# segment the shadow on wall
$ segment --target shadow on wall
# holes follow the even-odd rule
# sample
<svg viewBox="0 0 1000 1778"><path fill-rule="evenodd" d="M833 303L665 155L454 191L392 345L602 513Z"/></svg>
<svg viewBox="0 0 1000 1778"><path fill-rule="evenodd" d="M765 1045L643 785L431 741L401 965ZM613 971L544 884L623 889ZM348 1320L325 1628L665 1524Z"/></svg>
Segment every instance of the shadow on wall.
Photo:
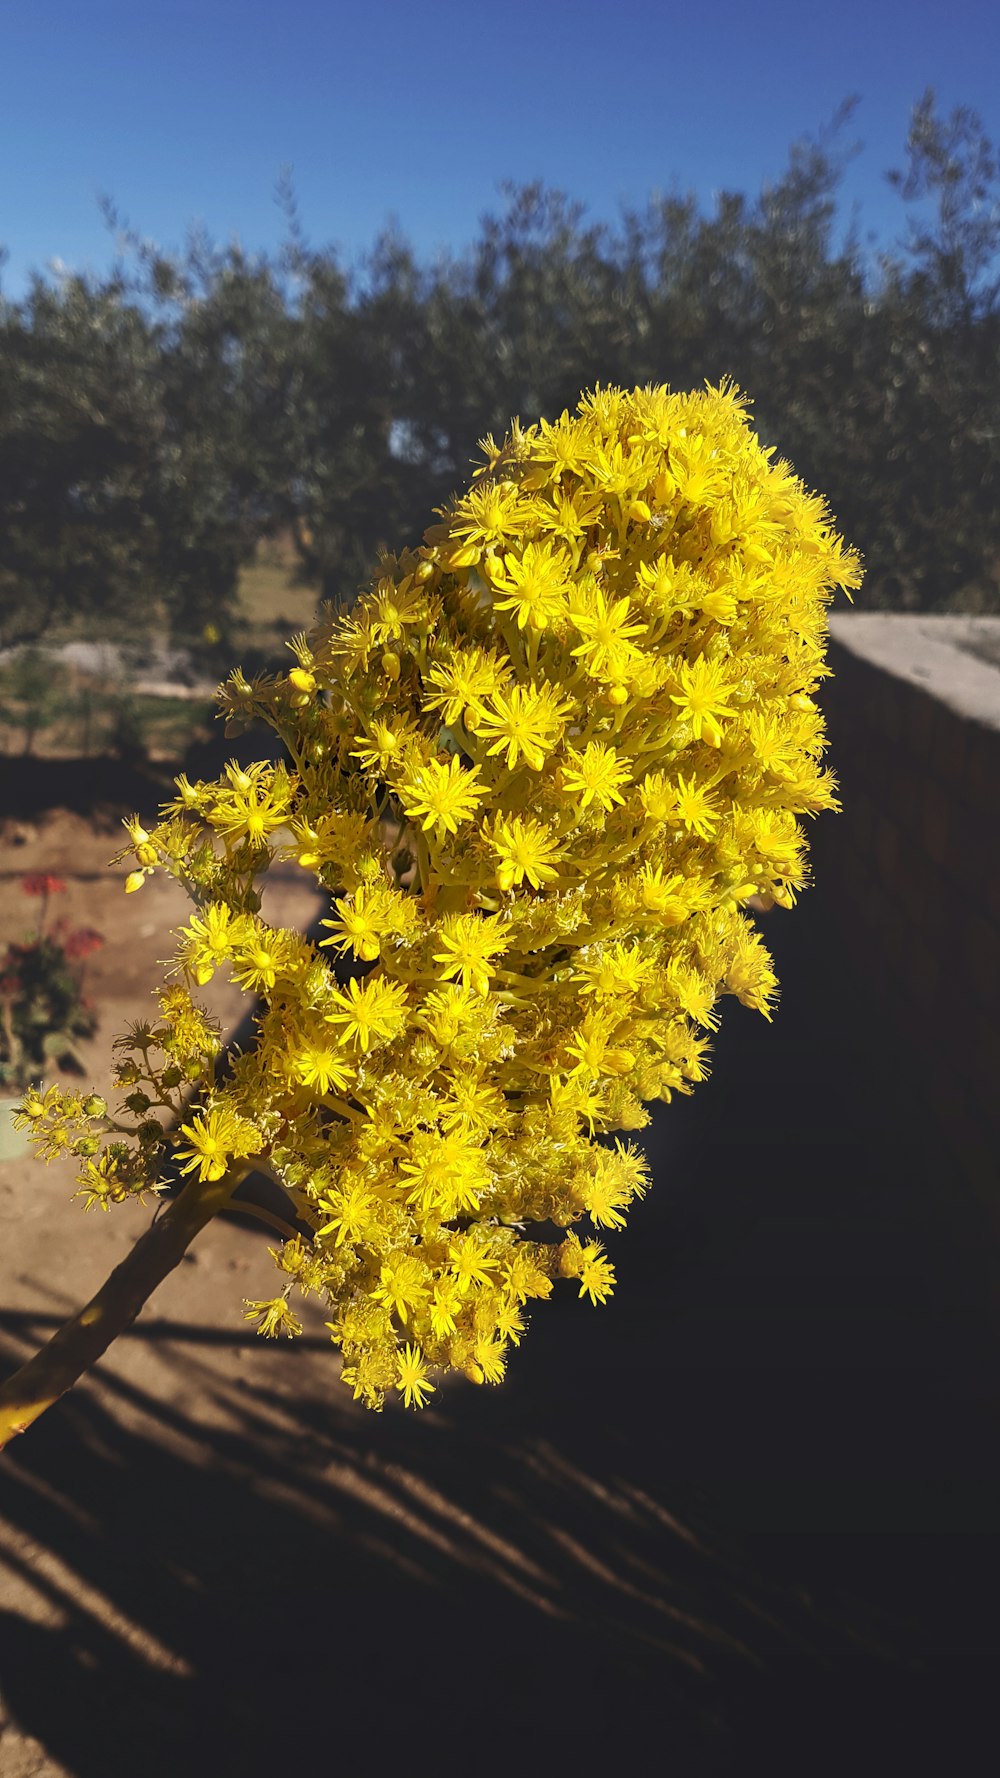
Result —
<svg viewBox="0 0 1000 1778"><path fill-rule="evenodd" d="M1000 1246L1000 1020L1000 619L858 613L833 618L832 679L823 689L835 767L842 786L844 814L836 823L819 823L816 862L818 879L840 908L841 943L850 948L856 976L864 982L869 1013L879 1019L895 1045L910 1045L914 1097L930 1100L949 1137L950 1154L989 1210L995 1242Z"/></svg>

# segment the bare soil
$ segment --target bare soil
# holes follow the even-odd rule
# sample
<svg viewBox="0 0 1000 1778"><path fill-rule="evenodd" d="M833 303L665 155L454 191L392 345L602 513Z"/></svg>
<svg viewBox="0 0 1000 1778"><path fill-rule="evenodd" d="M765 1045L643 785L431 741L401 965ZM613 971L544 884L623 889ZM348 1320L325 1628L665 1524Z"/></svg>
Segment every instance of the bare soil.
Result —
<svg viewBox="0 0 1000 1778"><path fill-rule="evenodd" d="M482 1771L673 1769L681 1773L979 1771L976 1737L996 1681L998 1295L995 1238L980 1207L949 1177L946 1135L925 1124L909 1066L867 1038L836 936L844 921L818 898L772 928L786 999L772 1028L733 1005L723 1025L714 1078L690 1101L662 1110L647 1137L657 1185L615 1247L620 1289L603 1312L564 1296L540 1310L501 1390L441 1389L423 1414L363 1414L341 1388L321 1309L305 1305L305 1337L291 1344L259 1341L242 1318L242 1298L273 1293L267 1234L234 1218L212 1224L100 1366L0 1464L0 1778L159 1778L363 1763L376 1773L447 1765ZM171 927L188 913L179 891L156 878L129 898L108 858L121 842L120 817L161 787L90 771L48 796L9 797L0 860L0 940L24 929L36 907L20 895L18 878L38 869L66 876L65 913L107 935L87 966L101 1026L85 1057L94 1086L105 1087L112 1034L148 1009ZM149 1209L83 1214L66 1168L0 1163L0 1355L12 1369L88 1296L149 1222ZM305 926L317 909L307 881L290 871L272 889L271 917ZM231 1028L243 998L224 988L216 1008Z"/></svg>

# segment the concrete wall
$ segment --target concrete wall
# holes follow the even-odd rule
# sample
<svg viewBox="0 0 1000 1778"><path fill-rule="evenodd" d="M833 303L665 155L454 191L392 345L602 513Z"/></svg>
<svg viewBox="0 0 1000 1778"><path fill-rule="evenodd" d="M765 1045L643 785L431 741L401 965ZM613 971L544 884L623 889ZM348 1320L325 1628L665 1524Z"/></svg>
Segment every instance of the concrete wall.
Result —
<svg viewBox="0 0 1000 1778"><path fill-rule="evenodd" d="M917 1105L928 1100L940 1115L951 1151L975 1185L993 1199L1000 1220L1000 618L915 617L892 614L843 614L831 618L833 678L821 691L830 726L831 762L840 780L845 813L816 824L815 869L824 898L830 896L871 1015L885 1020L885 1038L906 1050Z"/></svg>

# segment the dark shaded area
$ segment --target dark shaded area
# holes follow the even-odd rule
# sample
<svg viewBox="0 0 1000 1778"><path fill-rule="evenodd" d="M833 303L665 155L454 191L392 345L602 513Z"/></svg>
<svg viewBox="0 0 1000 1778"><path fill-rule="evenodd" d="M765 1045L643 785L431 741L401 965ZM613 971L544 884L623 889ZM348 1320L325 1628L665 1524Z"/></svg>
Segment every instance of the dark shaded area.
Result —
<svg viewBox="0 0 1000 1778"><path fill-rule="evenodd" d="M0 817L29 821L46 811L56 809L87 816L101 830L118 832L122 813L155 813L160 803L172 793L172 768L107 756L75 759L14 756L0 757Z"/></svg>
<svg viewBox="0 0 1000 1778"><path fill-rule="evenodd" d="M882 670L850 644L848 625L829 650L833 677L823 690L845 811L836 823L821 825L818 870L825 894L834 893L850 932L844 934L864 986L871 1017L905 1027L910 1039L910 1075L948 1133L948 1166L957 1165L990 1209L994 1244L1000 1243L1000 1063L1000 825L996 818L1000 781L1000 726L977 720L928 676ZM994 693L1000 710L1000 678Z"/></svg>
<svg viewBox="0 0 1000 1778"><path fill-rule="evenodd" d="M122 817L137 812L146 819L156 818L161 804L175 795L174 777L183 770L191 778L215 779L229 759L245 765L259 759L278 757L282 744L264 726L254 727L238 737L225 737L221 721L209 740L193 744L182 759L152 761L108 755L79 758L54 758L0 755L0 817L29 822L48 810L63 810L86 817L98 830L118 834Z"/></svg>
<svg viewBox="0 0 1000 1778"><path fill-rule="evenodd" d="M486 1771L510 1762L634 1770L652 1759L688 1772L926 1769L973 1771L995 1675L1000 1465L996 1259L986 1212L957 1175L921 1100L919 1062L883 1016L875 1026L851 966L851 909L818 890L768 924L785 990L774 1025L729 1006L711 1080L691 1099L662 1110L649 1136L657 1186L614 1247L620 1291L602 1312L564 1296L539 1313L502 1392L450 1387L424 1415L367 1417L317 1384L303 1352L273 1350L276 1381L299 1362L303 1383L292 1399L243 1382L236 1357L226 1385L200 1365L196 1330L141 1328L175 1358L178 1391L226 1412L223 1430L198 1427L185 1407L85 1385L10 1453L0 1486L5 1515L65 1566L64 1628L56 1632L7 1618L0 1648L9 1711L80 1778L268 1770L300 1757L363 1761L380 1771L446 1756ZM184 1663L146 1663L94 1615L86 1582ZM837 839L827 821L818 851Z"/></svg>

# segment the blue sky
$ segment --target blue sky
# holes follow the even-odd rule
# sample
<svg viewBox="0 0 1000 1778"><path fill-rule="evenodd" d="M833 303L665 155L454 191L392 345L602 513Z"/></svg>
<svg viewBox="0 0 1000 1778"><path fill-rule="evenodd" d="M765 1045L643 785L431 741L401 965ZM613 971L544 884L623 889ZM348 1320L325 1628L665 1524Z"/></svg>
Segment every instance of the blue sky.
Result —
<svg viewBox="0 0 1000 1778"><path fill-rule="evenodd" d="M217 241L238 237L248 249L275 246L283 230L273 191L282 166L291 168L306 234L316 244L334 243L353 261L392 216L423 255L471 240L483 212L501 207L500 182L542 179L584 202L591 218L614 220L621 202L642 203L652 191L693 191L708 209L716 188L756 191L782 172L791 140L815 133L850 93L861 100L843 139L865 143L844 179L844 216L859 201L861 226L885 242L900 230L901 207L882 179L887 166L901 164L909 112L926 85L935 86L942 111L962 102L977 110L994 142L1000 135L1000 8L980 0L846 0L810 5L807 0L658 0L426 0L422 6L395 0L171 0L3 0L0 4L0 241L9 249L2 289L18 297L29 271L52 261L101 272L114 253L96 198L106 192L139 232L168 248L181 245L188 224L201 223Z"/></svg>

